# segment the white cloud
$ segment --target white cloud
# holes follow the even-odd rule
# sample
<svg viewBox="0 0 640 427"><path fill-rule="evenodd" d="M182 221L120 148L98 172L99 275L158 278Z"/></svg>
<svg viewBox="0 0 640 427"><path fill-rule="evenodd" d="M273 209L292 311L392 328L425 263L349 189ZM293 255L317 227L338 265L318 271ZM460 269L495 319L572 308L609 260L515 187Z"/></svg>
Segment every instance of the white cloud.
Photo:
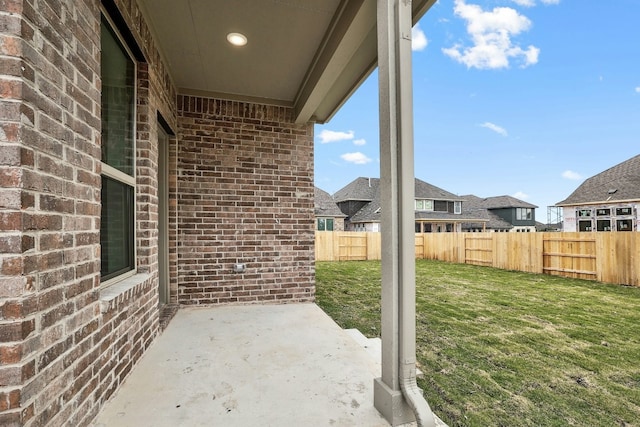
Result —
<svg viewBox="0 0 640 427"><path fill-rule="evenodd" d="M562 177L566 179L573 180L580 180L583 178L582 177L579 173L569 170L567 170L562 173Z"/></svg>
<svg viewBox="0 0 640 427"><path fill-rule="evenodd" d="M526 200L529 199L530 196L527 194L521 191L519 191L514 194L513 195L512 197L522 200Z"/></svg>
<svg viewBox="0 0 640 427"><path fill-rule="evenodd" d="M506 129L495 124L488 122L486 122L480 125L480 126L491 130L503 136L508 136Z"/></svg>
<svg viewBox="0 0 640 427"><path fill-rule="evenodd" d="M366 144L366 140L364 139L355 139L353 142L353 144L358 146L362 146Z"/></svg>
<svg viewBox="0 0 640 427"><path fill-rule="evenodd" d="M640 86L639 86L635 88L635 92L638 93L640 93Z"/></svg>
<svg viewBox="0 0 640 427"><path fill-rule="evenodd" d="M428 44L428 40L423 30L419 26L417 23L412 29L412 51L421 51L426 48Z"/></svg>
<svg viewBox="0 0 640 427"><path fill-rule="evenodd" d="M467 22L467 31L473 42L473 46L467 47L457 44L452 47L442 49L443 53L455 60L466 65L469 68L488 69L509 68L511 60L518 60L523 68L537 63L540 50L534 46L528 46L526 50L513 43L511 38L531 28L532 22L525 16L520 14L514 9L506 7L497 7L489 12L484 10L478 5L466 4L464 0L455 0L454 13Z"/></svg>
<svg viewBox="0 0 640 427"><path fill-rule="evenodd" d="M346 153L340 156L345 161L349 163L358 164L366 164L371 162L372 160L369 158L364 154L360 152L355 152L351 153Z"/></svg>
<svg viewBox="0 0 640 427"><path fill-rule="evenodd" d="M510 0L513 2L523 7L532 7L536 6L536 1L534 0ZM560 3L560 0L541 0L541 4L542 3L546 5L555 5Z"/></svg>
<svg viewBox="0 0 640 427"><path fill-rule="evenodd" d="M532 7L536 5L535 0L512 0L512 2L524 7Z"/></svg>
<svg viewBox="0 0 640 427"><path fill-rule="evenodd" d="M325 129L320 132L319 138L322 144L341 141L346 140L350 140L354 138L354 132L352 131L345 132L335 131Z"/></svg>

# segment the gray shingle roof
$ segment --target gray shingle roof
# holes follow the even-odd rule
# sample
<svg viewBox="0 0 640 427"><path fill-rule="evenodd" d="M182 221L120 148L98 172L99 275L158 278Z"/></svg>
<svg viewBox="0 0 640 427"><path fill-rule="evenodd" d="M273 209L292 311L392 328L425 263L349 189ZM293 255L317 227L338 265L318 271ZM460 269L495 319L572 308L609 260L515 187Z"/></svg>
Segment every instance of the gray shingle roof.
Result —
<svg viewBox="0 0 640 427"><path fill-rule="evenodd" d="M640 155L637 155L590 178L585 181L566 199L560 202L556 203L556 206L564 206L588 203L603 203L614 200L640 200Z"/></svg>
<svg viewBox="0 0 640 427"><path fill-rule="evenodd" d="M488 205L492 206L495 204L491 201L487 202L488 199L498 199L502 197L511 197L509 196L505 196L486 198L480 198L474 195L461 196L466 200L462 205L462 210L464 215L479 217L486 220L486 228L496 230L508 230L514 227L513 225L491 212L486 206ZM478 226L474 222L463 223L463 229L470 228L476 228L471 226L473 225ZM521 202L528 205L526 202ZM500 204L495 205L500 207ZM516 206L519 207L526 207L524 206Z"/></svg>
<svg viewBox="0 0 640 427"><path fill-rule="evenodd" d="M454 201L461 201L464 199L456 195L440 188L418 179L415 179L415 197L418 199L422 198L427 199L439 200Z"/></svg>
<svg viewBox="0 0 640 427"><path fill-rule="evenodd" d="M335 202L340 202L349 200L372 201L379 192L380 178L375 178L359 177L335 193L334 198ZM456 201L462 200L462 198L454 194L416 178L415 181L415 197L419 198L439 200Z"/></svg>
<svg viewBox="0 0 640 427"><path fill-rule="evenodd" d="M337 203L350 200L367 201L372 201L379 188L379 178L373 178L359 177L335 193L333 197Z"/></svg>
<svg viewBox="0 0 640 427"><path fill-rule="evenodd" d="M342 189L335 193L334 198L337 202L351 200L369 201L370 202L361 209L350 218L350 222L354 223L361 222L379 222L381 217L379 210L381 206L379 178L365 178L361 177L353 181ZM422 199L430 199L444 201L463 201L463 198L447 191L415 178L415 198ZM476 216L460 215L452 214L445 212L416 212L415 219L436 220L449 220L458 222L468 220L482 220L482 218Z"/></svg>
<svg viewBox="0 0 640 427"><path fill-rule="evenodd" d="M315 216L337 217L340 218L347 216L342 213L332 197L329 193L315 186L314 191L314 210Z"/></svg>
<svg viewBox="0 0 640 427"><path fill-rule="evenodd" d="M478 200L474 202L478 207L482 207L486 209L493 209L516 208L530 208L534 209L539 207L532 204L521 200L511 196L506 195L498 196L485 198L481 198L474 196Z"/></svg>

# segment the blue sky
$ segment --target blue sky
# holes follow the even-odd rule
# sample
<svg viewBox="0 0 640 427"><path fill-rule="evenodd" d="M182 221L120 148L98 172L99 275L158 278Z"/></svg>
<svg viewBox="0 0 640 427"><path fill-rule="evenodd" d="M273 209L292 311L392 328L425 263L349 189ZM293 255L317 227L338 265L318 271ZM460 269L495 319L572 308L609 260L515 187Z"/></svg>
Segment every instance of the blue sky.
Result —
<svg viewBox="0 0 640 427"><path fill-rule="evenodd" d="M414 28L413 44L415 177L459 195L472 194L482 197L511 195L539 206L535 218L546 223L547 207L564 199L587 178L640 153L640 0L439 0ZM359 176L379 177L378 94L375 71L329 122L315 127L315 185L332 194Z"/></svg>

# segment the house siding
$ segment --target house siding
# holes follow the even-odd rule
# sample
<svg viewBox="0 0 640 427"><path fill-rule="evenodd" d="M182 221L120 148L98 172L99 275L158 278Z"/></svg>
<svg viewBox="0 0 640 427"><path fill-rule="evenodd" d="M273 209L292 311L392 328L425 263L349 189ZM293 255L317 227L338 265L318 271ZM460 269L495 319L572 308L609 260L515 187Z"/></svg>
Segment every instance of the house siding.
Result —
<svg viewBox="0 0 640 427"><path fill-rule="evenodd" d="M640 203L633 202L631 203L622 203L584 204L572 206L563 206L563 231L568 232L575 232L579 231L579 221L590 221L590 231L597 231L597 219L611 220L611 231L617 231L617 219L632 219L633 229L628 231L640 231ZM614 213L616 208L628 208L632 208L633 214L630 216L618 216ZM577 212L583 209L587 209L592 210L593 216L589 218L578 218ZM595 214L597 209L611 209L611 215L599 217Z"/></svg>
<svg viewBox="0 0 640 427"><path fill-rule="evenodd" d="M531 220L518 220L517 217L516 208L504 208L500 209L491 209L491 212L514 226L513 231L519 231L526 230L535 231L535 209L531 209L532 213L532 217Z"/></svg>
<svg viewBox="0 0 640 427"><path fill-rule="evenodd" d="M159 332L158 281L158 115L174 135L170 142L169 261L171 301L186 304L310 301L314 296L313 243L313 125L293 125L293 112L283 108L183 97L179 101L151 34L134 0L104 1L110 13L117 10L145 59L137 66L136 181L136 275L105 289L100 282L101 148L100 85L100 1L13 1L0 2L0 167L0 426L88 426L103 404L118 389ZM247 273L238 275L227 272L232 262L247 262Z"/></svg>

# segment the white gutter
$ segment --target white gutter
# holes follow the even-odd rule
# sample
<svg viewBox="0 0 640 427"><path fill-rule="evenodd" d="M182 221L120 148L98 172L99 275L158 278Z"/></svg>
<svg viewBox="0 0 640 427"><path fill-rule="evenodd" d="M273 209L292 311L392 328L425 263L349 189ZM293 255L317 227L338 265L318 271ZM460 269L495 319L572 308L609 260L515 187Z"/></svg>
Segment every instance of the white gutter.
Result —
<svg viewBox="0 0 640 427"><path fill-rule="evenodd" d="M382 228L382 376L374 381L374 405L393 426L408 423L415 419L420 427L435 427L435 418L416 383L415 328L415 259L414 236L414 174L411 48L412 9L410 0L377 0L379 85L380 97L380 131Z"/></svg>

